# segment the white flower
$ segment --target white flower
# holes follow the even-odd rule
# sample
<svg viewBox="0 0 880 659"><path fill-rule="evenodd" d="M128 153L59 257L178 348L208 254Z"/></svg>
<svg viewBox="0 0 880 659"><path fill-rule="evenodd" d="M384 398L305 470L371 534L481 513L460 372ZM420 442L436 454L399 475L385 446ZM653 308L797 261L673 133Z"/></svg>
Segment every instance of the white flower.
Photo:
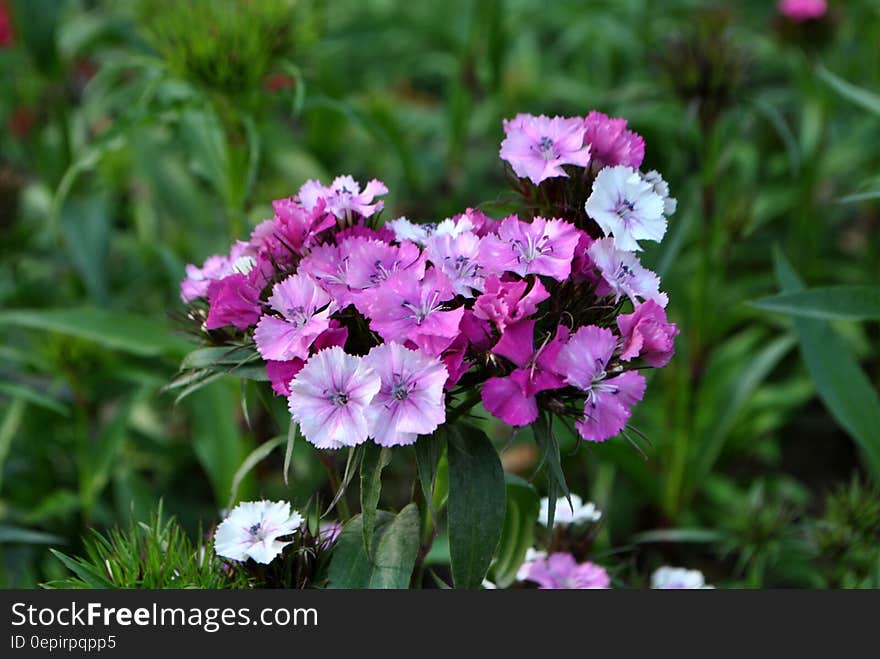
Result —
<svg viewBox="0 0 880 659"><path fill-rule="evenodd" d="M416 224L412 222L405 217L400 217L385 224L392 229L398 242L409 241L423 246L434 231L436 225L430 224Z"/></svg>
<svg viewBox="0 0 880 659"><path fill-rule="evenodd" d="M497 585L487 579L484 579L481 585L483 589L491 590L492 589L497 589Z"/></svg>
<svg viewBox="0 0 880 659"><path fill-rule="evenodd" d="M585 522L595 522L601 518L601 513L592 502L584 503L578 495L570 494L571 503L564 497L557 499L554 517L554 527ZM541 525L548 526L549 516L549 498L541 498L538 520Z"/></svg>
<svg viewBox="0 0 880 659"><path fill-rule="evenodd" d="M635 169L624 166L607 167L600 171L594 182L592 192L585 205L586 212L600 227L606 236L613 235L616 249L627 251L637 251L641 249L637 241L641 239L653 240L659 242L665 235L667 224L664 214L664 199L655 192L652 183L645 181Z"/></svg>
<svg viewBox="0 0 880 659"><path fill-rule="evenodd" d="M651 170L646 174L641 174L644 181L651 184L654 192L662 198L664 203L663 214L668 217L675 213L677 206L677 200L670 196L670 190L667 182L662 177L660 173L655 170Z"/></svg>
<svg viewBox="0 0 880 659"><path fill-rule="evenodd" d="M303 520L302 516L296 511L291 512L290 504L284 501L272 502L263 500L255 502L243 502L234 508L218 527L214 535L214 548L217 555L233 560L244 561L250 558L259 563L269 564L291 541L282 541L277 538L289 535L299 528Z"/></svg>
<svg viewBox="0 0 880 659"><path fill-rule="evenodd" d="M438 236L449 235L454 238L466 232L472 231L474 226L471 220L466 216L462 215L456 220L448 218L437 224L432 233Z"/></svg>
<svg viewBox="0 0 880 659"><path fill-rule="evenodd" d="M711 589L715 587L710 585L706 585L704 575L698 570L690 570L683 568L667 566L659 567L652 575L651 580L651 589Z"/></svg>
<svg viewBox="0 0 880 659"><path fill-rule="evenodd" d="M520 567L517 573L516 578L519 582L527 579L529 573L529 569L532 563L545 560L547 557L547 552L545 551L529 548L526 553L523 564Z"/></svg>

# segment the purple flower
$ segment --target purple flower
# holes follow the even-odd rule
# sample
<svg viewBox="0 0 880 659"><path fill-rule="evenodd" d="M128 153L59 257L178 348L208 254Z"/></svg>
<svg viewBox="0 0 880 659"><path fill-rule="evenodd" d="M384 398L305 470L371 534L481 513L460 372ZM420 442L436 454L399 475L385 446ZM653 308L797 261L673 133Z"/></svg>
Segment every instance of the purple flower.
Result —
<svg viewBox="0 0 880 659"><path fill-rule="evenodd" d="M228 256L214 255L208 257L200 269L192 264L187 264L185 270L186 277L181 283L180 297L185 304L199 298L207 297L209 287L212 281L220 280L236 272L246 274L249 269L245 264L248 259L252 258L253 250L250 244L242 241L236 241Z"/></svg>
<svg viewBox="0 0 880 659"><path fill-rule="evenodd" d="M505 357L518 367L508 376L490 378L484 383L481 395L484 406L492 414L511 426L523 426L533 422L538 418L537 392L562 388L565 384L555 369L558 354L569 333L563 325L558 327L555 337L545 336L536 350L533 343L535 320L526 320L507 328L500 340L492 350L494 354Z"/></svg>
<svg viewBox="0 0 880 659"><path fill-rule="evenodd" d="M256 286L252 278L242 273L235 273L221 279L212 281L208 288L209 311L205 325L206 329L213 330L228 326L233 326L240 329L246 329L256 323L262 313L262 309L259 297L260 287Z"/></svg>
<svg viewBox="0 0 880 659"><path fill-rule="evenodd" d="M449 233L440 234L436 233L428 239L425 251L429 260L448 277L456 294L469 298L475 297L473 291L482 291L484 287L484 275L482 266L478 262L478 256L480 240L474 233L467 231L455 236Z"/></svg>
<svg viewBox="0 0 880 659"><path fill-rule="evenodd" d="M367 409L369 433L377 444L387 447L413 444L419 436L432 433L446 419L444 393L444 385L448 375L445 367L439 359L417 350L410 350L393 341L373 348L363 360L378 374L381 380L381 388Z"/></svg>
<svg viewBox="0 0 880 659"><path fill-rule="evenodd" d="M274 259L281 263L288 263L293 255L301 255L315 243L318 234L336 225L335 220L327 211L325 204L322 200L314 208L305 208L295 199L288 199L273 200L274 218L268 224L264 222L255 229L252 240L271 255Z"/></svg>
<svg viewBox="0 0 880 659"><path fill-rule="evenodd" d="M589 145L594 167L600 169L608 166L623 165L638 169L641 165L644 158L645 146L643 138L639 135L627 129L627 120L620 118L611 118L604 114L594 110L590 112L584 122L585 135L584 144Z"/></svg>
<svg viewBox="0 0 880 659"><path fill-rule="evenodd" d="M548 117L544 115L536 116L525 114L519 114L512 120L504 122L505 138L501 145L500 157L510 164L518 177L530 179L536 186L547 178L568 176L562 167L564 165L587 167L590 161L590 148L584 144L584 127L583 120L576 118Z"/></svg>
<svg viewBox="0 0 880 659"><path fill-rule="evenodd" d="M666 233L667 223L664 214L664 199L654 191L653 184L644 180L636 170L624 166L606 167L600 171L593 184L592 192L585 204L585 211L600 227L606 236L613 235L616 248L625 251L637 251L641 249L637 241L642 239L660 242Z"/></svg>
<svg viewBox="0 0 880 659"><path fill-rule="evenodd" d="M273 310L281 314L282 318L266 315L261 318L254 333L254 339L258 350L265 360L286 361L295 358L304 360L308 358L310 348L316 337L329 328L329 315L331 311L331 298L309 278L302 274L294 274L275 285L268 301Z"/></svg>
<svg viewBox="0 0 880 659"><path fill-rule="evenodd" d="M410 342L432 355L438 355L450 345L459 333L459 325L463 312L463 307L451 309L446 303L454 298L454 292L448 278L435 268L429 268L425 273L424 279L420 281L410 272L399 272L390 277L384 284L368 292L367 304L370 327L386 341Z"/></svg>
<svg viewBox="0 0 880 659"><path fill-rule="evenodd" d="M825 15L828 9L826 0L780 0L778 7L779 12L787 18L795 22L801 22L819 19Z"/></svg>
<svg viewBox="0 0 880 659"><path fill-rule="evenodd" d="M544 275L563 281L570 275L571 263L575 248L579 240L579 234L576 228L567 222L557 219L547 220L541 217L535 217L531 223L522 222L514 216L503 219L499 227L497 235L491 234L481 240L479 252L479 260L487 272L497 272L508 271L523 277L529 274Z"/></svg>
<svg viewBox="0 0 880 659"><path fill-rule="evenodd" d="M298 423L305 438L316 447L322 449L332 449L357 445L366 441L369 433L366 411L370 403L381 388L380 376L365 364L363 358L346 354L342 348L337 346L323 350L312 356L290 384L289 409L294 421Z"/></svg>
<svg viewBox="0 0 880 659"><path fill-rule="evenodd" d="M346 240L343 244L342 252L348 264L348 282L354 294L353 299L356 308L366 316L370 300L364 298L362 292L378 287L396 273L404 273L403 276L416 280L422 279L425 272L425 261L418 247L413 243L405 242L397 246L375 240L367 240L358 238Z"/></svg>
<svg viewBox="0 0 880 659"><path fill-rule="evenodd" d="M634 306L638 306L642 300L653 300L664 309L668 302L666 294L659 291L660 279L655 273L643 267L633 252L622 251L615 248L613 239L606 238L594 242L588 249L587 253L601 273L602 281L597 288L597 294L601 296L612 294L616 303L623 294L632 300Z"/></svg>
<svg viewBox="0 0 880 659"><path fill-rule="evenodd" d="M489 275L485 282L485 292L476 299L473 309L473 315L475 319L491 322L496 328L499 333L503 333L507 326L518 322L534 314L537 310L537 305L549 298L549 294L538 277L534 278L531 289L527 280L503 281L496 275Z"/></svg>
<svg viewBox="0 0 880 659"><path fill-rule="evenodd" d="M636 357L640 357L649 365L655 368L661 368L669 362L674 353L674 338L679 332L677 325L668 323L665 310L652 300L648 301L637 307L634 313L617 316L617 325L621 334L622 346L621 360L629 361Z"/></svg>
<svg viewBox="0 0 880 659"><path fill-rule="evenodd" d="M587 394L583 417L575 424L581 435L587 441L604 441L623 430L631 414L631 407L642 399L646 385L644 377L633 371L627 371L609 378L606 368L617 346L617 340L610 330L591 325L581 327L560 350L555 366L564 377L566 382Z"/></svg>
<svg viewBox="0 0 880 659"><path fill-rule="evenodd" d="M298 358L294 358L288 361L276 361L270 360L266 362L266 369L272 388L278 395L286 397L290 395L290 381L303 367L304 361ZM316 351L335 346L343 347L348 337L348 328L341 326L336 320L329 320L330 327L319 335L311 347Z"/></svg>
<svg viewBox="0 0 880 659"><path fill-rule="evenodd" d="M558 552L549 555L545 558L539 558L528 564L523 572L523 579L539 584L539 589L606 589L610 587L610 579L605 569L589 561L578 564L573 556L567 553Z"/></svg>

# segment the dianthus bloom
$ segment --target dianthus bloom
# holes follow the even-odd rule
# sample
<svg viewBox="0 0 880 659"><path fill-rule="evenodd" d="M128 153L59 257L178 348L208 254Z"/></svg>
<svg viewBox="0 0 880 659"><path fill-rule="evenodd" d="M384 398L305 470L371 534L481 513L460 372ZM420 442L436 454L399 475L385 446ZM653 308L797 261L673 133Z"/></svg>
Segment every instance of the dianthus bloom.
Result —
<svg viewBox="0 0 880 659"><path fill-rule="evenodd" d="M679 331L675 323L668 323L665 310L652 300L648 300L632 313L619 315L616 322L621 335L622 345L621 361L629 361L639 356L649 365L655 368L660 368L666 365L674 354L674 339Z"/></svg>
<svg viewBox="0 0 880 659"><path fill-rule="evenodd" d="M397 343L391 342L373 348L365 358L365 363L380 376L381 388L367 410L370 435L377 444L388 447L413 444L419 436L432 433L446 418L444 387L447 377L447 370L439 359L416 350L408 349Z"/></svg>
<svg viewBox="0 0 880 659"><path fill-rule="evenodd" d="M610 330L593 326L584 326L579 329L560 350L555 366L564 377L567 383L587 393L583 418L576 422L576 427L583 438L589 441L603 441L621 432L629 419L632 406L642 399L646 386L645 377L634 371L626 371L610 377L606 370L617 345L617 340Z"/></svg>
<svg viewBox="0 0 880 659"><path fill-rule="evenodd" d="M637 171L629 167L617 166L603 169L596 177L591 194L585 205L586 212L600 227L606 236L613 235L616 248L625 251L637 251L641 250L638 240L646 240L661 241L666 231L667 224L664 214L664 199L654 191L653 184L645 181Z"/></svg>
<svg viewBox="0 0 880 659"><path fill-rule="evenodd" d="M589 561L578 564L574 557L567 553L558 552L549 555L545 558L534 560L523 571L524 580L532 581L538 584L540 589L606 589L610 587L610 579L605 569Z"/></svg>
<svg viewBox="0 0 880 659"><path fill-rule="evenodd" d="M705 583L704 575L698 570L690 570L683 568L664 566L659 568L652 574L651 581L651 589L712 589L713 587Z"/></svg>
<svg viewBox="0 0 880 659"><path fill-rule="evenodd" d="M304 275L295 274L274 286L272 294L268 301L272 309L281 314L282 318L266 315L261 318L254 334L255 343L263 359L284 361L296 358L305 360L308 356L310 347L318 335L329 328L329 315L332 311L330 297L310 279Z"/></svg>
<svg viewBox="0 0 880 659"><path fill-rule="evenodd" d="M557 498L554 515L554 527L563 527L574 524L575 525L586 522L597 522L601 517L601 513L592 502L584 503L580 496L576 494L570 494L569 498L563 497ZM538 522L545 527L549 525L549 498L543 497L540 502Z"/></svg>
<svg viewBox="0 0 880 659"><path fill-rule="evenodd" d="M502 221L497 231L497 235L493 234L483 239L480 245L479 261L489 271L508 271L523 277L530 274L543 275L562 281L569 277L574 250L579 240L579 235L573 224L557 219L547 220L541 217L535 217L529 224L512 215Z"/></svg>
<svg viewBox="0 0 880 659"><path fill-rule="evenodd" d="M316 181L308 181L300 191L299 200L306 209L311 210L322 200L326 203L328 209L336 218L343 219L356 213L366 219L384 208L384 202L374 200L378 196L387 194L388 190L384 183L375 179L369 181L362 191L359 183L350 176L338 176L329 187L325 187Z"/></svg>
<svg viewBox="0 0 880 659"><path fill-rule="evenodd" d="M500 157L510 164L517 176L530 179L536 186L547 178L568 176L562 165L573 165L586 168L590 161L590 148L584 145L584 136L585 130L582 119L574 118L536 116L520 114L512 120L503 122L506 138L501 144Z"/></svg>
<svg viewBox="0 0 880 659"><path fill-rule="evenodd" d="M789 19L796 22L801 22L820 19L826 14L828 9L826 0L780 0L778 7L779 12L784 16Z"/></svg>
<svg viewBox="0 0 880 659"><path fill-rule="evenodd" d="M259 563L268 564L292 541L281 541L279 538L291 535L301 526L303 519L299 513L291 510L290 503L283 501L271 502L266 500L255 502L243 502L234 508L216 530L214 536L214 550L219 556L238 561L244 561L250 558Z"/></svg>
<svg viewBox="0 0 880 659"><path fill-rule="evenodd" d="M298 423L305 438L317 448L338 448L358 445L367 440L369 429L366 414L367 407L381 388L380 376L364 362L363 358L347 354L337 346L320 351L312 356L291 382L288 403L293 420Z"/></svg>
<svg viewBox="0 0 880 659"><path fill-rule="evenodd" d="M627 120L620 118L611 118L604 114L595 110L590 112L584 121L584 143L590 147L593 164L596 169L612 166L623 165L636 169L640 167L644 158L645 146L643 138L636 133L627 129Z"/></svg>
<svg viewBox="0 0 880 659"><path fill-rule="evenodd" d="M602 280L597 288L597 295L613 294L615 303L625 294L636 307L646 300L652 300L665 309L669 298L659 290L660 278L653 272L643 267L636 256L632 253L615 248L613 239L607 238L595 242L587 249L587 253L602 275Z"/></svg>

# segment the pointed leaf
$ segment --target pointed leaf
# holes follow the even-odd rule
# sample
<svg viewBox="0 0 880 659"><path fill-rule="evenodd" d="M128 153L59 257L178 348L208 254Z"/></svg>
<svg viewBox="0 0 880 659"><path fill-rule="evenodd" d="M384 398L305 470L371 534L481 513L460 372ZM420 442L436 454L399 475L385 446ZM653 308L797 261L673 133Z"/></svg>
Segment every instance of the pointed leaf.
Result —
<svg viewBox="0 0 880 659"><path fill-rule="evenodd" d="M391 458L391 450L369 442L365 447L360 468L360 487L363 542L364 549L369 557L371 549L371 540L374 534L377 508L381 490L381 474L385 466L389 465Z"/></svg>

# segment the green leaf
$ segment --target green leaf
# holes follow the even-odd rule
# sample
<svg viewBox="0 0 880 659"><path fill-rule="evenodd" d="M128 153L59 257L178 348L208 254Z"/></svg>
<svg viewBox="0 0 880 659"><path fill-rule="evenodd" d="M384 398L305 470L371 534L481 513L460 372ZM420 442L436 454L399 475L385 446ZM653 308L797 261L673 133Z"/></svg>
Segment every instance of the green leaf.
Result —
<svg viewBox="0 0 880 659"><path fill-rule="evenodd" d="M876 114L880 114L880 95L852 84L833 73L820 64L817 70L819 77L831 86L835 91L848 100Z"/></svg>
<svg viewBox="0 0 880 659"><path fill-rule="evenodd" d="M289 473L298 429L298 425L291 420L287 434L283 468L283 477L285 485L288 485Z"/></svg>
<svg viewBox="0 0 880 659"><path fill-rule="evenodd" d="M570 505L569 491L561 464L560 448L556 437L552 429L552 419L547 415L541 414L532 427L535 440L542 454L542 464L547 468L548 488L548 532L552 533L554 524L556 503L560 493L569 500Z"/></svg>
<svg viewBox="0 0 880 659"><path fill-rule="evenodd" d="M375 529L376 515L381 489L381 476L383 469L391 462L391 450L370 442L365 447L360 467L360 488L363 546L368 556L370 556L371 544Z"/></svg>
<svg viewBox="0 0 880 659"><path fill-rule="evenodd" d="M83 198L72 199L62 208L60 222L65 244L71 261L78 272L93 301L102 307L107 301L107 280L106 267L109 254L111 230L110 213L107 200L102 195Z"/></svg>
<svg viewBox="0 0 880 659"><path fill-rule="evenodd" d="M493 582L500 588L506 588L516 580L516 575L525 558L527 550L534 545L535 530L540 504L538 493L530 483L514 475L505 474L506 486L506 510L503 530L496 559L492 566Z"/></svg>
<svg viewBox="0 0 880 659"><path fill-rule="evenodd" d="M429 436L421 436L414 446L419 480L424 498L428 505L432 521L436 528L436 509L433 499L433 490L443 446L443 441L440 434Z"/></svg>
<svg viewBox="0 0 880 659"><path fill-rule="evenodd" d="M235 503L239 487L242 481L253 468L272 453L278 447L287 440L285 436L278 436L265 442L252 451L244 460L233 476L227 508L231 509Z"/></svg>
<svg viewBox="0 0 880 659"><path fill-rule="evenodd" d="M753 306L766 310L799 316L829 320L880 320L880 287L868 286L829 286L787 292L753 301Z"/></svg>
<svg viewBox="0 0 880 659"><path fill-rule="evenodd" d="M52 331L96 342L107 348L115 349L141 356L156 356L164 354L183 354L191 344L187 340L173 334L170 327L158 321L129 313L89 308L74 308L72 309L22 310L0 311L0 326L11 325L40 330Z"/></svg>
<svg viewBox="0 0 880 659"><path fill-rule="evenodd" d="M799 338L802 356L811 378L823 403L831 414L861 448L866 466L876 479L880 478L880 398L846 343L827 321L810 318L794 317L794 325ZM775 266L778 280L784 292L803 291L803 284L783 254L778 250L775 255Z"/></svg>
<svg viewBox="0 0 880 659"><path fill-rule="evenodd" d="M691 528L673 528L671 529L661 529L639 533L632 537L632 542L641 544L650 543L713 543L720 542L724 537L721 532L713 529Z"/></svg>
<svg viewBox="0 0 880 659"><path fill-rule="evenodd" d="M64 544L64 539L58 536L43 532L24 528L6 525L0 525L0 544L14 543L29 544Z"/></svg>
<svg viewBox="0 0 880 659"><path fill-rule="evenodd" d="M50 549L50 552L90 588L106 589L115 587L113 583L82 560L72 558L54 549Z"/></svg>
<svg viewBox="0 0 880 659"><path fill-rule="evenodd" d="M364 551L362 518L359 514L346 524L335 544L329 570L329 589L404 589L409 586L418 551L419 515L417 505L410 503L397 515L384 511L377 511L376 524L369 555Z"/></svg>
<svg viewBox="0 0 880 659"><path fill-rule="evenodd" d="M0 382L0 394L8 396L14 399L20 399L27 402L52 411L66 417L70 415L68 407L51 397L30 387L14 382Z"/></svg>
<svg viewBox="0 0 880 659"><path fill-rule="evenodd" d="M449 446L448 453L449 477L448 521L452 575L456 588L471 589L479 588L486 574L500 539L504 523L506 497L503 471L497 452L484 432L474 427L462 424L448 428Z"/></svg>

